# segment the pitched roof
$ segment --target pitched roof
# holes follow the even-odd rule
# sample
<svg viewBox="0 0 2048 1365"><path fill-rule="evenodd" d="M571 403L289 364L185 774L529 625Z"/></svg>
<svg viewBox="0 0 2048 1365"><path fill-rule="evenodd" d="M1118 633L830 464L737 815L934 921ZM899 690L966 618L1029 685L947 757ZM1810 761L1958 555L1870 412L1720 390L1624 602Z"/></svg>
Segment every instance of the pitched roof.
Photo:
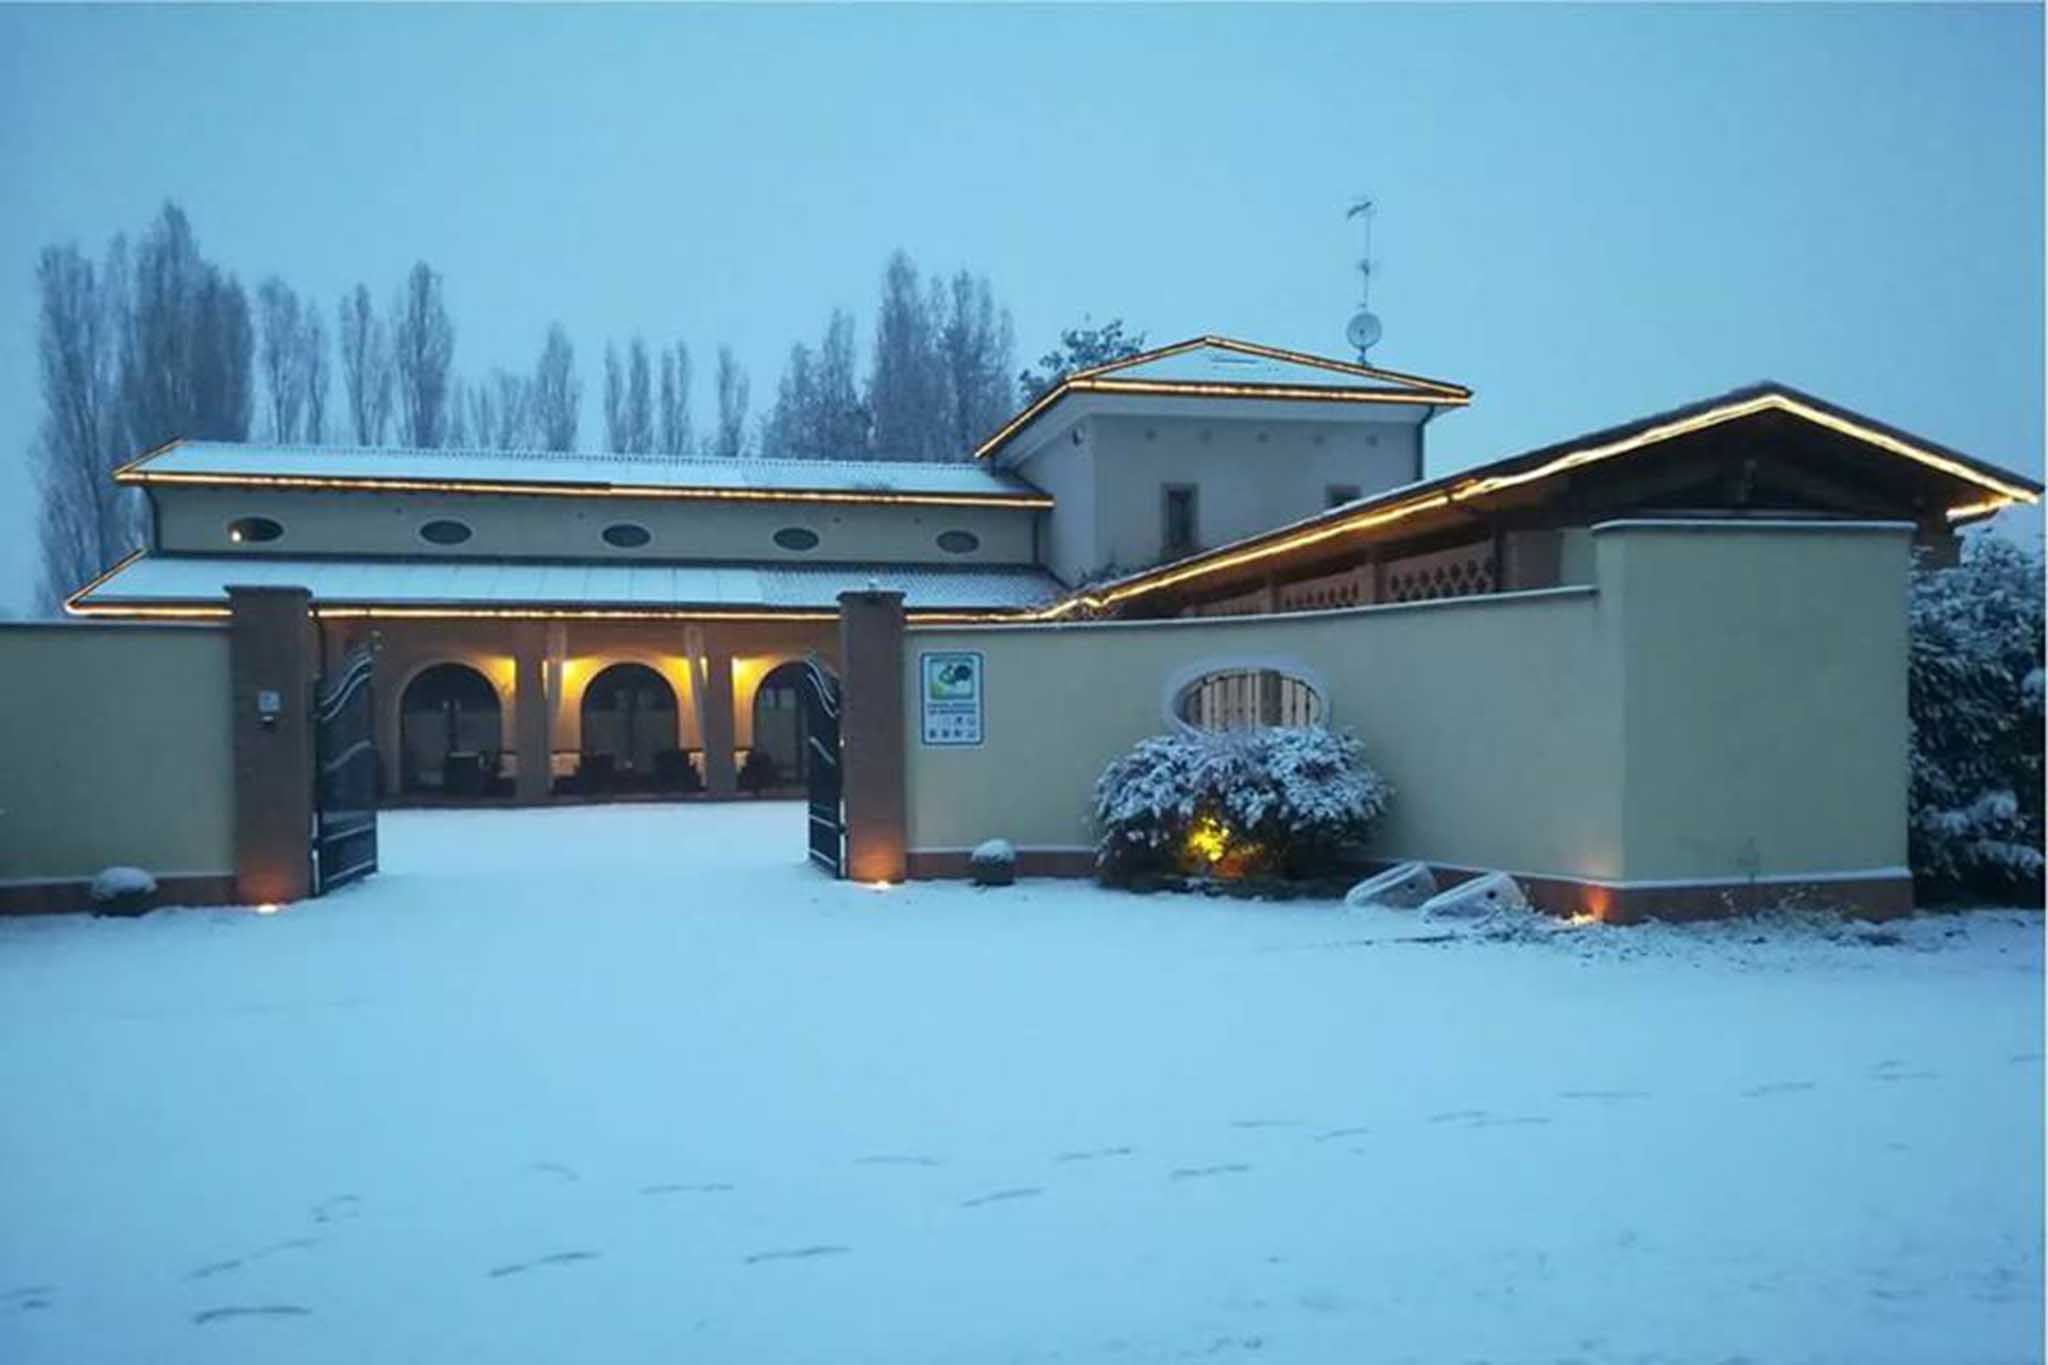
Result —
<svg viewBox="0 0 2048 1365"><path fill-rule="evenodd" d="M794 565L779 563L672 564L430 559L296 559L251 554L219 556L137 555L75 594L66 605L73 614L224 614L228 586L304 586L323 610L383 609L401 614L575 615L658 616L836 613L838 593L875 586L905 593L906 609L915 614L1009 612L1047 602L1061 590L1055 579L1035 566Z"/></svg>
<svg viewBox="0 0 2048 1365"><path fill-rule="evenodd" d="M1477 467L1389 489L1231 543L1076 592L1036 614L1048 620L1081 608L1100 609L1178 584L1265 559L1282 552L1334 540L1640 451L1682 436L1765 413L1781 413L1858 441L1877 454L1909 461L1953 481L1960 500L1946 510L1951 525L1986 517L2007 505L2038 502L2044 490L2041 483L1773 381L1764 381L1690 404L1544 446Z"/></svg>
<svg viewBox="0 0 2048 1365"><path fill-rule="evenodd" d="M986 466L963 462L679 458L590 453L337 447L178 440L117 469L117 482L147 485L197 484L378 490L634 496L750 500L952 503L997 502L1049 507L1051 499L1021 479Z"/></svg>
<svg viewBox="0 0 2048 1365"><path fill-rule="evenodd" d="M1188 397L1255 398L1457 406L1469 401L1472 391L1464 386L1385 369L1207 334L1069 374L988 438L974 453L983 461L1017 436L1064 395L1075 392L1126 393Z"/></svg>

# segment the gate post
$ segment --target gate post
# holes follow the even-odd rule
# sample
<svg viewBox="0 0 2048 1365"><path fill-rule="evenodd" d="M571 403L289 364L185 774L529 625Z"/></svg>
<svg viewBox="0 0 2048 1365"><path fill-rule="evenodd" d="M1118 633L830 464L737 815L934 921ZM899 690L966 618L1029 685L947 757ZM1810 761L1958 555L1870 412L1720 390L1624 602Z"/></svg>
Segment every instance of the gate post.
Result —
<svg viewBox="0 0 2048 1365"><path fill-rule="evenodd" d="M281 903L304 899L312 893L312 834L314 815L313 687L318 670L309 592L303 588L230 587L230 671L235 783L236 898L243 904Z"/></svg>
<svg viewBox="0 0 2048 1365"><path fill-rule="evenodd" d="M901 882L907 875L904 668L904 597L899 591L840 593L840 654L842 662L842 744L844 783L846 877L863 882Z"/></svg>
<svg viewBox="0 0 2048 1365"><path fill-rule="evenodd" d="M539 622L518 622L512 628L515 662L514 707L514 750L517 760L515 799L520 804L541 804L548 797L551 785L552 711L554 700L547 687L546 626Z"/></svg>

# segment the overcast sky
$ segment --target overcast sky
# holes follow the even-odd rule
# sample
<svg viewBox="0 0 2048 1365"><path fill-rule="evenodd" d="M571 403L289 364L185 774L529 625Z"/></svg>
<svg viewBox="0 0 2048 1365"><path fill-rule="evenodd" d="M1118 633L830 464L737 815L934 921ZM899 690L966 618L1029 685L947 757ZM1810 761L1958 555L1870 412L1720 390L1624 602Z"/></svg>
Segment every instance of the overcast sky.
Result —
<svg viewBox="0 0 2048 1365"><path fill-rule="evenodd" d="M792 339L813 339L833 304L854 308L865 333L884 256L900 244L924 266L984 271L1014 311L1021 363L1083 315L1122 317L1160 343L1208 331L1341 355L1358 242L1342 210L1361 189L1380 200L1374 306L1386 324L1376 361L1473 385L1474 404L1430 428L1430 473L1443 472L1769 376L2038 477L2042 458L2042 33L2039 7L1836 7L402 8L0 8L0 606L27 606L35 514L25 455L38 419L32 266L40 245L137 232L168 196L186 207L205 251L251 283L274 271L327 306L360 278L382 299L420 257L446 273L461 372L530 365L551 317L570 327L591 393L605 337L686 338L699 358L698 424L709 409L709 354L729 341L752 371L757 410Z"/></svg>

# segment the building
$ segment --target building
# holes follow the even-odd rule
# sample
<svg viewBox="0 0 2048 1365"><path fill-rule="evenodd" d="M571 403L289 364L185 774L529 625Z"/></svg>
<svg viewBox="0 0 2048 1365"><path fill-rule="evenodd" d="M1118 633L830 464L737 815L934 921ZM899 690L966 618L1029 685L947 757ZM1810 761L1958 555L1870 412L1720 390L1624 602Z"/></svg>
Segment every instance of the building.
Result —
<svg viewBox="0 0 2048 1365"><path fill-rule="evenodd" d="M1425 437L1431 421L1472 398L1456 383L1209 336L1067 376L958 464L863 461L731 461L576 454L336 449L172 442L116 472L148 499L148 545L70 598L73 615L176 620L224 617L229 586L304 586L330 659L374 640L379 651L376 732L385 798L543 800L554 796L786 787L799 781L805 753L794 672L807 655L836 666L839 593L871 587L902 592L911 625L1276 613L1556 587L1589 580L1592 526L1622 518L1908 521L1921 548L1950 555L1958 527L2039 495L2039 484L1782 386L1765 384L1435 480L1426 476Z"/></svg>

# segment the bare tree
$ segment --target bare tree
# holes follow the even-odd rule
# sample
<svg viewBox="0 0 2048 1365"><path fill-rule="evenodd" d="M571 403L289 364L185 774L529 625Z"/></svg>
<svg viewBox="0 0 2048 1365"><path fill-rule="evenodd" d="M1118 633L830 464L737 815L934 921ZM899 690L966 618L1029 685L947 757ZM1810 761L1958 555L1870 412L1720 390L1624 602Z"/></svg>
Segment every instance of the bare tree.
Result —
<svg viewBox="0 0 2048 1365"><path fill-rule="evenodd" d="M302 376L305 387L304 436L309 443L320 444L326 440L326 409L330 379L326 333L317 305L309 298L305 304L303 319L303 342L307 358Z"/></svg>
<svg viewBox="0 0 2048 1365"><path fill-rule="evenodd" d="M363 446L381 445L385 440L392 409L394 376L388 340L382 320L377 316L367 287L359 283L353 291L343 296L338 308L339 351L354 443Z"/></svg>
<svg viewBox="0 0 2048 1365"><path fill-rule="evenodd" d="M581 408L582 390L576 371L573 347L560 323L550 326L536 370L531 392L533 429L542 450L567 451L575 449Z"/></svg>
<svg viewBox="0 0 2048 1365"><path fill-rule="evenodd" d="M875 329L873 362L868 387L868 408L873 417L872 437L876 455L908 459L932 459L938 452L934 417L942 403L933 339L934 327L930 307L921 288L918 270L905 251L897 250L886 264Z"/></svg>
<svg viewBox="0 0 2048 1365"><path fill-rule="evenodd" d="M953 276L944 322L938 332L937 345L945 403L939 415L945 424L941 434L946 458L962 458L1000 425L1010 412L1010 371L1013 349L1013 327L1009 312L996 307L988 280L963 270Z"/></svg>
<svg viewBox="0 0 2048 1365"><path fill-rule="evenodd" d="M324 433L325 339L315 304L301 298L275 275L265 280L258 290L257 304L260 327L259 368L264 381L267 436L279 442L320 441Z"/></svg>
<svg viewBox="0 0 2048 1365"><path fill-rule="evenodd" d="M496 368L486 381L478 381L467 386L469 436L474 442L486 448L506 450L528 449L537 443L532 428L533 413L532 382L528 377Z"/></svg>
<svg viewBox="0 0 2048 1365"><path fill-rule="evenodd" d="M137 247L121 345L121 386L127 439L138 448L150 448L177 437L229 440L246 439L251 415L253 330L247 296L236 279L202 258L186 217L174 204L167 204Z"/></svg>
<svg viewBox="0 0 2048 1365"><path fill-rule="evenodd" d="M621 361L615 345L607 340L604 357L603 415L605 427L606 449L614 452L623 450L626 437L625 384Z"/></svg>
<svg viewBox="0 0 2048 1365"><path fill-rule="evenodd" d="M399 393L400 440L416 449L442 446L448 434L450 369L454 347L454 327L445 307L441 276L424 261L416 263L393 307L391 333L393 357Z"/></svg>
<svg viewBox="0 0 2048 1365"><path fill-rule="evenodd" d="M660 398L658 447L665 455L680 456L689 453L692 448L692 426L690 414L691 360L687 345L679 340L673 347L662 349L660 364Z"/></svg>
<svg viewBox="0 0 2048 1365"><path fill-rule="evenodd" d="M746 452L746 415L750 394L750 380L736 360L730 346L719 347L715 377L718 412L718 423L713 453L724 458L737 458Z"/></svg>
<svg viewBox="0 0 2048 1365"><path fill-rule="evenodd" d="M650 357L646 342L636 335L629 345L627 386L625 408L625 449L633 453L645 454L653 451L656 435Z"/></svg>
<svg viewBox="0 0 2048 1365"><path fill-rule="evenodd" d="M92 579L139 542L142 527L133 494L112 482L111 471L128 455L122 409L120 359L127 263L125 245L117 238L98 269L74 246L46 248L37 265L39 373L44 410L32 455L42 501L39 525L42 605L53 613L67 595Z"/></svg>

